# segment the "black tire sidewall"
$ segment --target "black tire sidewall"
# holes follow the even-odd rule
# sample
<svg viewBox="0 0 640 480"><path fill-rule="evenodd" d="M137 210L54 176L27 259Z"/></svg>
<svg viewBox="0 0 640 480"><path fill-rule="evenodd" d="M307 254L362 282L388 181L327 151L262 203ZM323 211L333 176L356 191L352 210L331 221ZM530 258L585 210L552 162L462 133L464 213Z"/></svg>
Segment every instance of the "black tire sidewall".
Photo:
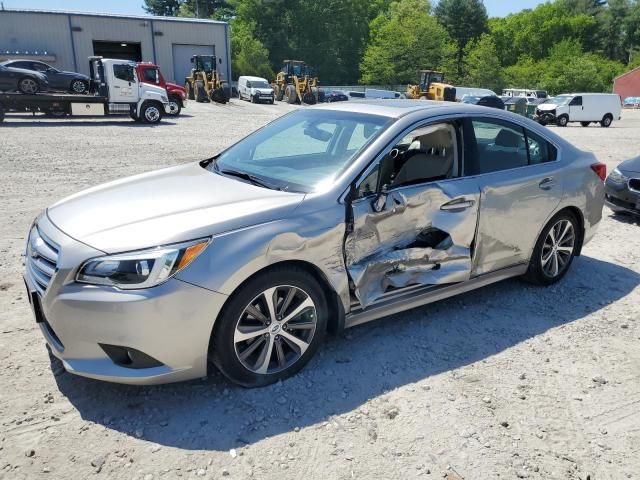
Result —
<svg viewBox="0 0 640 480"><path fill-rule="evenodd" d="M155 104L155 102L145 102L142 106L140 112L140 117L144 123L151 124L149 125L157 124L162 120L163 116L163 108L159 105ZM145 114L147 108L152 107L150 106L154 106L158 109L159 113L159 117L157 121L153 122L148 121Z"/></svg>
<svg viewBox="0 0 640 480"><path fill-rule="evenodd" d="M557 125L561 127L566 127L568 123L568 117L565 115L563 115L558 118Z"/></svg>
<svg viewBox="0 0 640 480"><path fill-rule="evenodd" d="M321 286L307 271L294 267L281 267L272 269L251 279L236 292L232 296L226 304L218 319L214 334L211 342L210 355L216 365L225 376L235 383L245 387L255 387L267 385L289 377L301 370L311 359L323 341L326 331L328 319L328 308L326 298ZM267 375L259 375L248 370L242 365L235 352L234 335L237 322L242 312L251 300L267 289L279 285L292 285L300 288L310 295L316 306L317 325L315 333L310 345L301 358L293 365L284 371Z"/></svg>
<svg viewBox="0 0 640 480"><path fill-rule="evenodd" d="M579 243L580 233L579 225L575 215L568 211L562 211L557 214L547 223L539 236L535 246L525 278L532 283L539 285L550 285L557 282L563 278L569 270L575 257L575 254ZM548 277L544 272L542 268L541 261L542 250L546 237L553 226L562 219L566 219L571 221L575 235L573 252L568 263L560 274L552 278Z"/></svg>
<svg viewBox="0 0 640 480"><path fill-rule="evenodd" d="M610 127L610 126L612 122L612 118L610 115L606 115L604 116L602 121L601 124L602 127L606 128Z"/></svg>

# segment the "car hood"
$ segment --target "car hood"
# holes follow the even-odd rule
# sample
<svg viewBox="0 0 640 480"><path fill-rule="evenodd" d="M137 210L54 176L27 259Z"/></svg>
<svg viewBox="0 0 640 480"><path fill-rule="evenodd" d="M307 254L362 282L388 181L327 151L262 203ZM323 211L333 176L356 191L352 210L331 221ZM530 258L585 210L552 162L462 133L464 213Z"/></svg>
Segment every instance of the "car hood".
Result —
<svg viewBox="0 0 640 480"><path fill-rule="evenodd" d="M89 189L64 199L50 207L47 212L50 220L61 230L77 240L107 253L129 251L204 237L254 225L278 220L295 208L304 199L304 194L283 192L264 188L206 170L197 162L122 179Z"/></svg>
<svg viewBox="0 0 640 480"><path fill-rule="evenodd" d="M617 168L623 173L627 172L634 173L640 173L640 156L627 160L619 164Z"/></svg>
<svg viewBox="0 0 640 480"><path fill-rule="evenodd" d="M545 103L537 106L537 109L541 111L551 111L556 109L557 107L558 106L552 103Z"/></svg>
<svg viewBox="0 0 640 480"><path fill-rule="evenodd" d="M167 90L177 90L182 92L186 92L186 90L183 86L168 82L166 84Z"/></svg>
<svg viewBox="0 0 640 480"><path fill-rule="evenodd" d="M273 89L271 88L251 88L251 91L257 93L265 94L269 94L273 93Z"/></svg>

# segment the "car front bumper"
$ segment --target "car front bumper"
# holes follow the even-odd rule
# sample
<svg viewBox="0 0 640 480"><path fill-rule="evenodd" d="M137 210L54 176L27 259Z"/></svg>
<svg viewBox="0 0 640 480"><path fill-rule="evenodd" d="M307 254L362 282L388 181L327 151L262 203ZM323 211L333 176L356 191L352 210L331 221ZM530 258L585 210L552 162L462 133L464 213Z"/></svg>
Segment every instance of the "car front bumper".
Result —
<svg viewBox="0 0 640 480"><path fill-rule="evenodd" d="M86 259L103 254L67 236L55 227L44 215L38 222L38 228L59 251L56 270L45 290L37 281L30 262L31 254L26 259L27 265L25 281L34 315L43 334L54 355L62 361L66 370L77 375L114 382L140 385L167 383L203 377L207 375L207 355L213 324L227 296L173 278L157 287L125 291L110 287L81 284L74 281L77 268Z"/></svg>
<svg viewBox="0 0 640 480"><path fill-rule="evenodd" d="M605 194L605 204L614 211L619 212L625 212L637 215L640 215L640 190L633 189L629 186L630 181L623 183L617 183L608 178L607 179L605 185L606 189ZM640 174L636 180L640 179Z"/></svg>

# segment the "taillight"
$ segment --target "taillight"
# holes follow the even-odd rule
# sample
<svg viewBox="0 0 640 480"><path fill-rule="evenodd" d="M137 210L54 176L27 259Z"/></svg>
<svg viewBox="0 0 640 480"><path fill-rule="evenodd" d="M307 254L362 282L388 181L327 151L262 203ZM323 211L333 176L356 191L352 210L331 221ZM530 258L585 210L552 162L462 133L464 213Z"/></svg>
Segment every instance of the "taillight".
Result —
<svg viewBox="0 0 640 480"><path fill-rule="evenodd" d="M600 162L598 162L591 165L591 169L595 172L602 181L606 180L607 173L607 169L605 164Z"/></svg>

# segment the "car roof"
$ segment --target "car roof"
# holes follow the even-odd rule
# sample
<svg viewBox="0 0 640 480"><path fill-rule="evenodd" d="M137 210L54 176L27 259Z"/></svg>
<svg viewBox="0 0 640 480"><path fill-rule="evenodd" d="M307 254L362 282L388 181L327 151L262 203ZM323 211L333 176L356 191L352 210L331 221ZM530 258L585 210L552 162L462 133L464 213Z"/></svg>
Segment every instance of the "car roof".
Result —
<svg viewBox="0 0 640 480"><path fill-rule="evenodd" d="M253 76L242 76L239 78L243 78L250 81L264 81L268 83L268 82L265 78L261 77Z"/></svg>

